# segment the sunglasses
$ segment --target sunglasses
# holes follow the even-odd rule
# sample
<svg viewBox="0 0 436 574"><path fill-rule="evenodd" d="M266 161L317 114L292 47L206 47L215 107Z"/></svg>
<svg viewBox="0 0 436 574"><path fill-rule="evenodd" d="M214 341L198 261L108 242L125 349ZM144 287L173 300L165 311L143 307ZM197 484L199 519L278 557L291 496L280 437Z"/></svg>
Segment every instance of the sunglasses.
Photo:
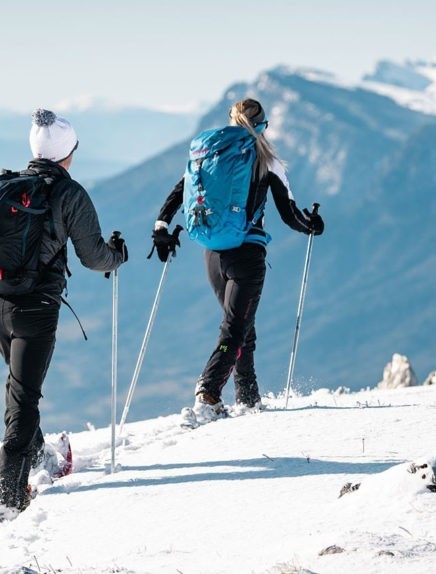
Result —
<svg viewBox="0 0 436 574"><path fill-rule="evenodd" d="M265 121L253 123L252 125L254 129L255 128L259 126L265 126L264 129L267 129L269 124L269 123L266 119ZM229 117L232 118L231 109L229 112Z"/></svg>
<svg viewBox="0 0 436 574"><path fill-rule="evenodd" d="M255 128L259 126L265 126L264 129L267 129L269 124L269 123L266 119L265 121L254 123L253 126Z"/></svg>

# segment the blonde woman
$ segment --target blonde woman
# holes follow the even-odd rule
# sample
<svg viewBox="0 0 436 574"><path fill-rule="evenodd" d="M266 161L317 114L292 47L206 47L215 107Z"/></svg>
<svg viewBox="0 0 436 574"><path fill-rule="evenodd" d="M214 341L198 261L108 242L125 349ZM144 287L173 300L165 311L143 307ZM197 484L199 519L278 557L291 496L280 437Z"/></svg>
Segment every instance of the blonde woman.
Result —
<svg viewBox="0 0 436 574"><path fill-rule="evenodd" d="M197 418L204 421L214 420L225 413L221 397L222 390L233 371L236 404L243 408L262 408L254 364L254 355L256 339L255 317L264 282L266 246L270 238L264 228L264 211L268 188L272 193L273 199L283 221L293 229L302 233L319 235L323 232L324 224L320 216L302 212L297 208L286 176L283 162L278 158L271 144L265 137L268 121L260 102L248 98L234 104L230 111L230 125L244 127L255 139L256 161L254 162L251 183L246 204L246 221L251 221L256 215L256 219L239 247L223 250L206 249L205 256L207 271L210 283L223 311L223 316L218 341L196 384L194 412ZM153 238L160 260L166 261L169 253L174 247L174 237L168 233L168 226L183 202L184 178L175 187L166 200L155 224Z"/></svg>

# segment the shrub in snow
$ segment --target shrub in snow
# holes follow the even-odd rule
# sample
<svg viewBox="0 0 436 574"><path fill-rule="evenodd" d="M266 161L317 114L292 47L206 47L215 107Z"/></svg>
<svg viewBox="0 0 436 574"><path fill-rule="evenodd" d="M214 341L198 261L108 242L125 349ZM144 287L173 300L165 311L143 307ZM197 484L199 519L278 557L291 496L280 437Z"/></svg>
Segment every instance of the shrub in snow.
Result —
<svg viewBox="0 0 436 574"><path fill-rule="evenodd" d="M390 389L414 386L418 385L418 381L407 357L396 353L392 356L392 361L385 366L383 373L383 380L378 383L377 388L382 389Z"/></svg>
<svg viewBox="0 0 436 574"><path fill-rule="evenodd" d="M432 371L434 372L430 372L430 373L426 379L423 384L426 385L436 385L436 371Z"/></svg>

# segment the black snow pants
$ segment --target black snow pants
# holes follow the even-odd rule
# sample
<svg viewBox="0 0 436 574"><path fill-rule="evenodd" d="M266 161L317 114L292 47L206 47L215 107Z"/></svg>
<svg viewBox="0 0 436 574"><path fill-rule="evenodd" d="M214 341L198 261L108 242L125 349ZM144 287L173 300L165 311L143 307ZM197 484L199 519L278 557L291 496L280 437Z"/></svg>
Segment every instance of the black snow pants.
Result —
<svg viewBox="0 0 436 574"><path fill-rule="evenodd" d="M42 385L48 369L54 348L59 311L59 303L43 295L32 294L23 296L5 299L0 297L0 351L9 367L9 372L6 384L5 413L5 432L3 444L0 450L0 502L7 506L20 508L25 500L30 469L38 451L43 446L43 436L39 426L40 416L38 407Z"/></svg>
<svg viewBox="0 0 436 574"><path fill-rule="evenodd" d="M232 372L234 375L236 403L252 406L260 399L254 366L254 354L256 338L255 325L255 316L262 291L265 275L265 260L266 252L264 247L253 243L245 243L240 247L224 251L205 251L206 265L210 283L223 310L223 315L218 342L197 383L196 393L204 392L216 400L220 399L222 390Z"/></svg>

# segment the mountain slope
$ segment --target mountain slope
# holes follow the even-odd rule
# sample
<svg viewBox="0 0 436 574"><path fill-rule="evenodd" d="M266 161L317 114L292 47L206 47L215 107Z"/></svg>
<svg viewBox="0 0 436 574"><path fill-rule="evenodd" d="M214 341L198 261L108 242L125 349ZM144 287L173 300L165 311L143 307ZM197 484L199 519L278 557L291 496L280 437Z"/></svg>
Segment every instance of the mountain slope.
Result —
<svg viewBox="0 0 436 574"><path fill-rule="evenodd" d="M227 123L230 103L249 94L263 101L271 123L267 132L288 165L291 184L300 208L319 200L327 232L315 240L297 361L295 386L302 390L343 385L356 389L379 382L383 368L394 352L407 355L421 382L434 367L434 293L436 289L433 218L435 169L434 118L403 108L390 99L362 89L345 88L278 67L259 76L252 84L235 84L201 121L198 130ZM202 250L181 234L182 247L171 265L131 410L129 421L171 412L192 402L194 385L216 341L221 313L206 280ZM183 174L189 142L185 141L92 189L106 236L115 228L123 231L129 246L130 262L120 270L119 403L122 408L162 269L157 257L147 262L153 224L166 195ZM71 257L70 301L79 314L90 337L86 346L70 312L64 308L55 357L45 385L43 420L49 430L61 420L67 428L78 429L88 420L98 425L109 421L111 325L111 282L84 269ZM268 272L257 321L257 369L261 392L281 392L286 380L307 238L284 227L273 205L267 205L266 226L274 238L268 249ZM226 400L231 400L232 382L225 389ZM184 221L180 213L173 224Z"/></svg>
<svg viewBox="0 0 436 574"><path fill-rule="evenodd" d="M183 572L207 574L334 573L341 572L399 574L431 571L436 545L434 526L436 495L425 487L431 483L432 468L428 467L410 473L410 463L435 464L433 423L436 389L419 387L393 391L376 391L353 394L336 394L323 390L307 398L292 398L289 411L282 410L283 400L270 399L267 412L221 420L191 432L180 429L177 415L126 425L125 437L116 450L121 469L115 475L104 472L109 459L109 428L70 435L75 457L75 473L46 488L14 522L0 524L0 574L13 574L24 564L43 574L55 571L84 574L118 572L133 574ZM346 482L361 483L359 490L337 498ZM324 549L337 546L338 554L318 555Z"/></svg>
<svg viewBox="0 0 436 574"><path fill-rule="evenodd" d="M301 77L279 68L261 75L252 85L238 84L228 89L219 103L201 120L198 130L223 124L232 102L248 94L262 100L270 118L269 134L283 158L288 161L291 184L300 207L319 201L326 221L326 235L316 238L296 372L298 385L304 390L319 386L348 385L353 372L353 389L379 380L383 367L394 351L409 355L421 381L433 367L434 359L421 341L433 341L434 332L430 313L436 278L429 273L434 255L428 248L435 234L431 219L425 219L420 228L421 241L416 241L414 225L403 229L404 212L391 203L394 196L400 205L404 198L410 197L409 218L421 219L420 206L431 204L431 187L424 187L418 201L413 201L414 194L395 180L407 166L414 172L411 148L422 159L416 180L431 180L435 164L419 145L425 124L431 132L435 126L429 118L399 106L389 99L361 89L351 90ZM131 415L137 418L142 411L156 413L191 400L193 385L214 344L220 319L219 309L209 291L203 268L201 249L182 237L182 248L170 272ZM132 249L132 263L122 271L129 305L123 309L124 354L135 358L162 267L157 261L145 263L146 242L162 201L183 172L189 142L181 144L98 187L94 193L105 220L116 227L123 224ZM273 206L267 208L267 227L273 236L268 258L271 263L258 316L258 374L263 391L280 391L285 383L306 243L306 237L289 231L280 220ZM123 371L125 389L133 368ZM183 222L179 215L173 223Z"/></svg>

